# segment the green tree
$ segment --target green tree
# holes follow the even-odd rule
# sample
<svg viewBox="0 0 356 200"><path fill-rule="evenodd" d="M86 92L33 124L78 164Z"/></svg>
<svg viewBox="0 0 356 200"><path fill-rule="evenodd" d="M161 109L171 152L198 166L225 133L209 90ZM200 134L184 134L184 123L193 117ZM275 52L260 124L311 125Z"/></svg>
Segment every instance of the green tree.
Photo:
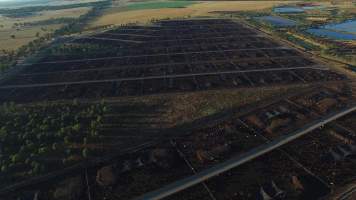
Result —
<svg viewBox="0 0 356 200"><path fill-rule="evenodd" d="M88 148L84 148L82 151L82 156L85 158L87 158L89 153L89 149Z"/></svg>

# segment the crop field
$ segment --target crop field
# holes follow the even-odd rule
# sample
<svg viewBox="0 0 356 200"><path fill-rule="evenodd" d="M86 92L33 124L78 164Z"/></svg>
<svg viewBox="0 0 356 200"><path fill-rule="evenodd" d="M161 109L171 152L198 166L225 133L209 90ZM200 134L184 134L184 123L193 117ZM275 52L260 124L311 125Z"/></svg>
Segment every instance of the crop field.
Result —
<svg viewBox="0 0 356 200"><path fill-rule="evenodd" d="M187 6L194 4L194 2L184 1L166 1L168 2L162 1L164 2L150 2L138 3L134 3L130 4L123 8L123 10L138 10L151 9L170 8L184 8Z"/></svg>
<svg viewBox="0 0 356 200"><path fill-rule="evenodd" d="M241 11L256 10L260 10L272 7L284 3L283 1L207 1L203 2L193 1L194 4L178 8L169 8L149 9L145 9L148 7L144 7L144 10L133 10L125 11L124 8L112 8L107 10L104 15L99 18L90 24L90 27L104 26L111 25L120 25L130 23L145 23L149 22L153 19L178 18L190 17L207 16L212 16L214 11L227 11L236 10ZM132 6L136 7L134 3ZM138 4L142 4L140 1Z"/></svg>
<svg viewBox="0 0 356 200"><path fill-rule="evenodd" d="M250 29L231 20L208 20L161 21L154 26L128 26L95 35L81 37L70 42L74 44L96 45L112 49L122 49L119 53L113 52L103 55L99 53L91 54L53 54L44 58L39 62L25 67L22 73L4 82L0 86L1 101L23 102L24 100L21 96L26 94L26 101L37 101L82 98L91 99L109 97L136 96L167 93L223 89L224 88L243 88L295 84L347 81L347 77L329 70L326 66L316 63L299 52L273 41Z"/></svg>
<svg viewBox="0 0 356 200"><path fill-rule="evenodd" d="M131 153L122 155L113 160L89 168L84 172L71 178L66 178L42 188L41 194L48 197L59 195L63 189L65 184L71 183L76 190L75 195L82 198L99 199L105 198L130 199L163 186L174 181L194 174L268 142L283 135L288 134L301 127L301 123L308 124L317 120L316 116L325 116L337 110L350 106L355 100L355 94L347 84L336 84L335 86L309 89L268 102L262 102L242 112L236 112L217 121L202 124L200 128L170 136ZM351 122L355 120L355 112L337 120L272 152L258 158L251 162L231 170L187 190L172 196L173 199L177 198L192 199L228 199L235 198L250 199L285 196L289 199L314 199L323 197L330 193L334 188L347 184L356 177L354 156L356 152L355 140L356 136ZM26 194L34 194L33 185L24 190ZM319 107L308 107L312 104L319 105ZM344 91L349 91L345 96ZM109 112L114 112L112 107Z"/></svg>

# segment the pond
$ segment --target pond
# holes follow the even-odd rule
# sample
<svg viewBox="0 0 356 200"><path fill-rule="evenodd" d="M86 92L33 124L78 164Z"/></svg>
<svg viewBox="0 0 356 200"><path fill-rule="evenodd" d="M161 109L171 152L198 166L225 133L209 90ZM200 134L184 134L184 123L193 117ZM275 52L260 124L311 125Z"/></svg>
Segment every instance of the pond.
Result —
<svg viewBox="0 0 356 200"><path fill-rule="evenodd" d="M302 9L305 10L311 10L322 9L326 8L323 6L303 6Z"/></svg>
<svg viewBox="0 0 356 200"><path fill-rule="evenodd" d="M286 27L295 26L297 23L295 21L288 19L276 16L265 16L261 17L257 17L258 20L264 21L269 23L273 25L273 26L280 27Z"/></svg>
<svg viewBox="0 0 356 200"><path fill-rule="evenodd" d="M356 34L356 19L352 19L354 20L348 20L344 22L336 24L329 24L322 27L322 28L332 30L345 32L352 33Z"/></svg>
<svg viewBox="0 0 356 200"><path fill-rule="evenodd" d="M342 40L356 40L356 35L352 34L339 32L331 30L326 29L310 28L312 29L308 29L307 32L317 36L331 38L331 39Z"/></svg>
<svg viewBox="0 0 356 200"><path fill-rule="evenodd" d="M355 72L356 72L356 66L349 65L349 69Z"/></svg>
<svg viewBox="0 0 356 200"><path fill-rule="evenodd" d="M281 7L275 7L273 10L273 12L278 13L302 13L305 11L301 8L295 7L288 7L285 6Z"/></svg>
<svg viewBox="0 0 356 200"><path fill-rule="evenodd" d="M318 28L311 28L307 30L307 32L317 36L331 38L331 39L342 40L356 40L356 19L352 19L354 20L349 20L341 23L335 24L335 23L322 26Z"/></svg>

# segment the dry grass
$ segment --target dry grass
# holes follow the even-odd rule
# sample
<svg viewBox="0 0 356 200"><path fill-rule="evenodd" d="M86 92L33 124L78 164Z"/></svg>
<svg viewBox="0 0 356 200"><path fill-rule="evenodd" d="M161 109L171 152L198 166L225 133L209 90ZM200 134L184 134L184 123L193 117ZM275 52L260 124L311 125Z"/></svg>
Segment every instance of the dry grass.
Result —
<svg viewBox="0 0 356 200"><path fill-rule="evenodd" d="M356 14L356 4L354 7L347 8L344 10L350 13Z"/></svg>
<svg viewBox="0 0 356 200"><path fill-rule="evenodd" d="M57 24L55 25L41 26L37 26L20 30L18 31L11 29L12 30L4 31L0 32L0 51L1 49L8 50L15 50L24 45L29 43L37 38L36 35L37 31L39 33L39 37L47 33L52 32L57 29L58 29L64 25L62 24ZM11 35L15 35L15 39L11 39ZM46 30L44 30L40 28L44 28Z"/></svg>
<svg viewBox="0 0 356 200"><path fill-rule="evenodd" d="M317 2L321 5L327 7L335 7L347 9L354 7L355 7L352 1L334 1L337 3L335 4L330 3L330 1L326 1L324 2Z"/></svg>
<svg viewBox="0 0 356 200"><path fill-rule="evenodd" d="M276 97L295 91L306 86L282 86L278 87L259 88L243 89L227 89L207 91L170 94L163 94L139 97L128 97L114 98L114 101L119 105L144 105L157 108L156 113L152 119L148 118L147 121L151 127L158 128L156 127L167 128L193 122L193 121L225 111L229 109L238 107L253 103L267 98ZM144 116L146 111L141 111ZM157 121L161 123L152 123Z"/></svg>
<svg viewBox="0 0 356 200"><path fill-rule="evenodd" d="M306 42L319 47L322 48L326 48L326 45L318 42L314 40L304 36L305 35L296 32L292 32L288 31L287 34L299 39Z"/></svg>
<svg viewBox="0 0 356 200"><path fill-rule="evenodd" d="M144 10L124 11L120 12L120 9L109 9L106 14L101 17L92 23L90 27L102 26L109 25L118 25L130 23L147 23L152 19L175 18L179 17L183 17L210 16L214 15L210 12L217 11L239 11L260 10L272 7L280 4L284 1L210 1L208 2L202 2L188 6L185 8L175 8L153 9Z"/></svg>
<svg viewBox="0 0 356 200"><path fill-rule="evenodd" d="M78 8L73 8L69 9L57 10L45 11L39 12L39 16L37 16L30 18L31 21L36 21L37 19L36 17L38 17L38 21L39 20L49 19L54 18L60 18L64 17L69 18L76 18L80 16L85 14L91 10L91 8L89 7L80 7Z"/></svg>
<svg viewBox="0 0 356 200"><path fill-rule="evenodd" d="M280 87L258 88L245 89L229 90L228 89L217 91L208 91L196 93L188 93L177 95L173 98L168 101L167 112L165 117L164 115L164 119L169 120L173 125L177 125L181 124L186 123L227 110L232 108L241 107L241 106L251 104L264 99L279 96L296 90L296 88L301 88L301 86L284 86Z"/></svg>
<svg viewBox="0 0 356 200"><path fill-rule="evenodd" d="M35 37L31 37L27 38L11 39L4 40L0 40L0 50L15 50L26 44L27 44L35 39Z"/></svg>
<svg viewBox="0 0 356 200"><path fill-rule="evenodd" d="M320 21L324 22L329 18L323 17L307 17L307 20L312 21Z"/></svg>
<svg viewBox="0 0 356 200"><path fill-rule="evenodd" d="M130 23L146 23L150 21L152 19L156 19L169 18L167 17L173 18L187 16L191 13L186 9L164 8L166 9L141 10L113 13L108 14L104 15L98 19L91 23L90 27L102 26L109 25L118 25Z"/></svg>
<svg viewBox="0 0 356 200"><path fill-rule="evenodd" d="M0 28L0 49L11 50L15 50L20 47L36 39L36 33L38 32L40 36L58 29L64 25L62 24L57 24L42 26L21 27L17 28L13 28L14 23L24 23L40 21L59 18L65 17L70 18L76 18L88 12L92 8L86 7L79 7L81 8L66 9L60 10L44 11L37 13L37 15L21 18L16 18L0 17L0 24L4 26ZM11 39L11 35L15 35L15 39ZM42 30L43 27L46 30Z"/></svg>
<svg viewBox="0 0 356 200"><path fill-rule="evenodd" d="M68 9L59 10L45 11L39 12L35 15L21 18L11 18L0 16L0 24L4 26L3 28L0 28L0 31L11 29L14 23L19 23L32 22L46 20L52 19L65 17L70 18L75 18L88 12L91 8L87 7L82 7L78 8Z"/></svg>
<svg viewBox="0 0 356 200"><path fill-rule="evenodd" d="M353 45L356 46L356 41L347 41L349 42L345 42L348 43L349 45Z"/></svg>

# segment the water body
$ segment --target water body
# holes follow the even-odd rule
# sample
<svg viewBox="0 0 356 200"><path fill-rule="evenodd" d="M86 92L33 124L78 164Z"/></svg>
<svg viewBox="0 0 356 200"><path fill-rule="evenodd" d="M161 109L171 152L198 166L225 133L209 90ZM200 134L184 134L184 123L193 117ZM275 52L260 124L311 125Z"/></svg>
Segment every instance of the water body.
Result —
<svg viewBox="0 0 356 200"><path fill-rule="evenodd" d="M323 6L305 6L301 8L304 10L309 10L322 9L326 7Z"/></svg>
<svg viewBox="0 0 356 200"><path fill-rule="evenodd" d="M356 65L349 65L348 68L353 71L356 72Z"/></svg>
<svg viewBox="0 0 356 200"><path fill-rule="evenodd" d="M352 33L356 34L356 19L351 19L353 20L348 20L344 22L337 24L329 24L322 27L322 28L332 30L345 32Z"/></svg>
<svg viewBox="0 0 356 200"><path fill-rule="evenodd" d="M330 30L326 29L310 28L312 29L308 29L307 32L317 36L331 38L331 39L342 40L356 40L356 35L352 34L344 33Z"/></svg>
<svg viewBox="0 0 356 200"><path fill-rule="evenodd" d="M273 10L273 12L278 13L302 13L306 11L307 10L322 9L325 7L323 6L308 6L300 7L286 6L283 6L279 7L275 7Z"/></svg>
<svg viewBox="0 0 356 200"><path fill-rule="evenodd" d="M356 19L352 19L354 20L349 20L341 23L335 24L330 24L322 26L318 28L312 28L307 30L307 32L317 36L331 38L329 39L342 40L356 40Z"/></svg>
<svg viewBox="0 0 356 200"><path fill-rule="evenodd" d="M261 20L269 23L273 25L273 26L280 27L288 27L295 26L297 23L295 21L288 19L276 16L265 16L261 17L257 17L258 20Z"/></svg>
<svg viewBox="0 0 356 200"><path fill-rule="evenodd" d="M284 6L286 7L277 7L273 9L273 12L278 13L303 13L304 11L304 9L297 7L288 7Z"/></svg>

